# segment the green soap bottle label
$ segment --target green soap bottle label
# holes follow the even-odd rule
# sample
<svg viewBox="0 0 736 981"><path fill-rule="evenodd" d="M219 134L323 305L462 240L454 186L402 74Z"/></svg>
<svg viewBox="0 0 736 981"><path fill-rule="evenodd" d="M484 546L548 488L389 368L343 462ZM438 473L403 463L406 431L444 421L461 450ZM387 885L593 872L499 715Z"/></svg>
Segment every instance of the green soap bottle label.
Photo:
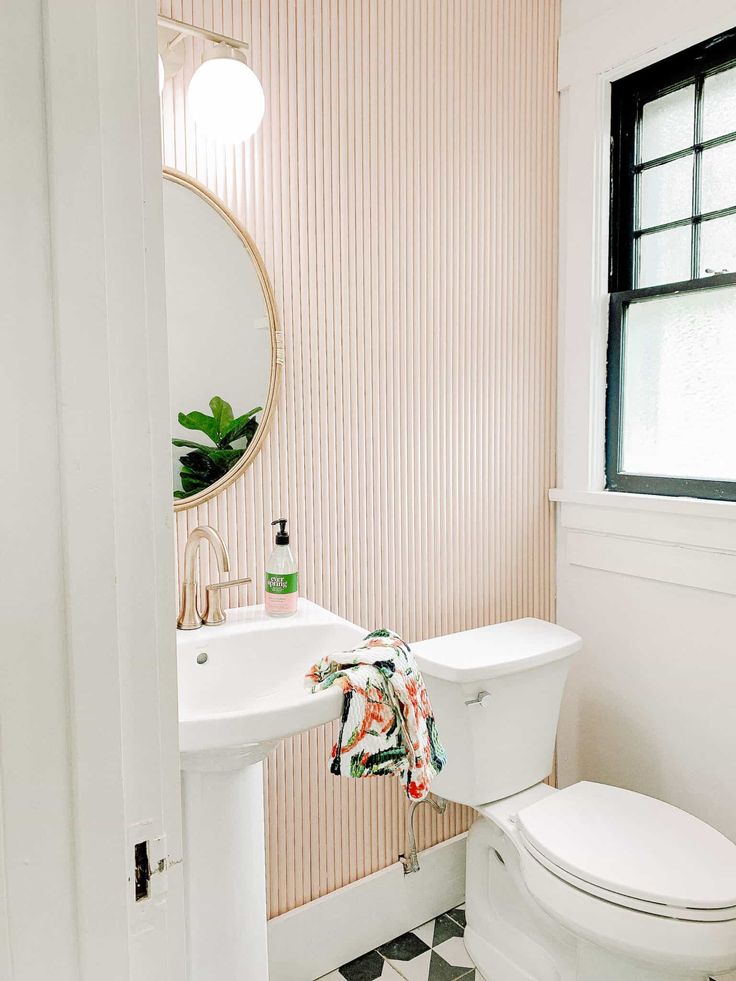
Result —
<svg viewBox="0 0 736 981"><path fill-rule="evenodd" d="M298 586L298 573L279 574L273 573L266 573L265 590L269 593L279 595L288 594L297 592Z"/></svg>

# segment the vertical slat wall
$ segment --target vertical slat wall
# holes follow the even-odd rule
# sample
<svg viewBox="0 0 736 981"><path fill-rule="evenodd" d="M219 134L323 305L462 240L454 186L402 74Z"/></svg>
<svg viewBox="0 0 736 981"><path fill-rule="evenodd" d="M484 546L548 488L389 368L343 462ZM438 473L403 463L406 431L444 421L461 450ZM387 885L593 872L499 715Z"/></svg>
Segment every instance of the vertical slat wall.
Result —
<svg viewBox="0 0 736 981"><path fill-rule="evenodd" d="M554 532L546 494L554 479L557 147L556 50L558 12L555 0L162 0L160 12L251 41L250 62L266 89L266 116L253 142L235 151L205 145L187 122L185 89L203 45L187 39L185 69L166 85L162 99L164 161L208 184L238 214L260 247L273 282L286 338L285 382L276 422L263 451L245 476L213 502L177 516L178 549L197 522L215 524L229 543L236 573L253 575L257 588L231 596L231 604L260 601L271 517L289 515L304 595L366 627L386 625L415 640L523 615L551 616ZM334 733L327 727L287 741L266 764L269 912L274 916L392 863L404 846L405 803L394 781L333 779L325 766ZM422 848L467 828L472 813L458 806L439 819L426 806L417 813ZM202 324L202 346L191 357L218 356L217 324Z"/></svg>

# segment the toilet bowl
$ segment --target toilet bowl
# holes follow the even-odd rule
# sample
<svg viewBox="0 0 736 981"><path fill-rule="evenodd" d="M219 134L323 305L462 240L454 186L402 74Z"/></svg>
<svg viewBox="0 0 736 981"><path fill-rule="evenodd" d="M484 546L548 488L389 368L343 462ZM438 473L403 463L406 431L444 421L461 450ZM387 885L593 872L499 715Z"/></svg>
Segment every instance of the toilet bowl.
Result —
<svg viewBox="0 0 736 981"><path fill-rule="evenodd" d="M560 703L571 658L581 648L581 639L564 628L535 619L525 619L442 637L414 645L449 761L433 785L433 793L474 807L479 814L468 835L465 943L481 975L490 981L696 981L736 969L736 846L710 826L672 805L623 789L585 781L559 791L542 782L551 768Z"/></svg>

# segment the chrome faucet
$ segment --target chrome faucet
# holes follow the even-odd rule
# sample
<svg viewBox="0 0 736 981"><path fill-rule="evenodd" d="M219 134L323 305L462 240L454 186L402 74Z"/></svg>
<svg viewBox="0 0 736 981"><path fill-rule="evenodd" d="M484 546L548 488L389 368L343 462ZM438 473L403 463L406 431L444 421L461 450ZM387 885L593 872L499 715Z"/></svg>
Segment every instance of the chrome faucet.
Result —
<svg viewBox="0 0 736 981"><path fill-rule="evenodd" d="M216 530L209 525L196 527L189 535L185 546L181 592L181 602L177 624L178 629L188 630L200 628L202 624L213 625L224 622L226 616L221 604L221 590L225 588L248 583L250 579L229 580L208 585L206 589L206 603L204 611L200 614L197 603L198 585L198 554L201 543L206 540L212 546L220 573L228 573L230 569L230 562L227 548L222 538Z"/></svg>

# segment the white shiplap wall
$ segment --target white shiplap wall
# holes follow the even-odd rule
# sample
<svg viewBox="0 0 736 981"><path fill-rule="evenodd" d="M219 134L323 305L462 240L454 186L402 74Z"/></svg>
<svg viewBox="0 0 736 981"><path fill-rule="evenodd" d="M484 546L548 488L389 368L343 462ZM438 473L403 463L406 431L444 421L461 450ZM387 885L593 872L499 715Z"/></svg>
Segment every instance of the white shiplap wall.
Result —
<svg viewBox="0 0 736 981"><path fill-rule="evenodd" d="M244 149L226 151L199 142L185 115L185 87L203 47L188 39L185 69L167 85L162 98L164 162L194 175L224 199L255 237L273 282L286 340L285 382L276 422L262 453L244 477L209 505L177 516L178 548L196 523L212 522L228 540L237 573L253 575L257 589L231 597L232 604L259 601L271 517L289 515L304 595L367 627L387 625L416 640L508 618L551 614L553 535L547 489L554 484L557 152L556 48L558 4L539 0L164 0L160 12L250 40L250 62L264 84L267 111L261 131ZM392 863L404 846L405 803L395 782L335 780L326 769L333 733L328 727L286 742L266 764L270 915L287 910ZM421 846L465 830L472 813L454 806L443 819L419 810ZM217 349L216 325L204 325L200 357Z"/></svg>

